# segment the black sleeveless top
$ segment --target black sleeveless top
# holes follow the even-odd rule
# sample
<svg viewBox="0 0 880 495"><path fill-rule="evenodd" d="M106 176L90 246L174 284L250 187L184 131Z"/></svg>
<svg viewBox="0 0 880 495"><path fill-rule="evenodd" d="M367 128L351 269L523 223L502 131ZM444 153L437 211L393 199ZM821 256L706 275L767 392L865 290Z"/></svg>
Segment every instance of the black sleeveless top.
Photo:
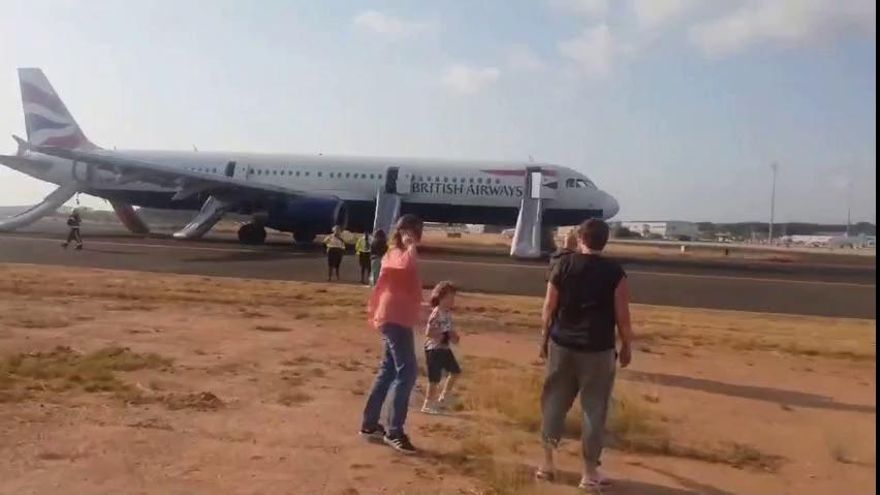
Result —
<svg viewBox="0 0 880 495"><path fill-rule="evenodd" d="M561 258L552 271L549 281L559 290L559 302L550 336L557 345L575 350L595 352L610 350L615 348L615 333L616 323L614 295L618 284L626 276L622 267L615 261L593 254L574 253Z"/></svg>

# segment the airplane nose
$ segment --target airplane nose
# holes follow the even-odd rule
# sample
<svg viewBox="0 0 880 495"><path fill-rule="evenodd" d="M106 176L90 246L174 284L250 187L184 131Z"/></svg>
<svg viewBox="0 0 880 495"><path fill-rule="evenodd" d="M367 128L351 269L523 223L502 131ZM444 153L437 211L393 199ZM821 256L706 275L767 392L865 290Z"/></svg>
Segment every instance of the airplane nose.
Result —
<svg viewBox="0 0 880 495"><path fill-rule="evenodd" d="M603 210L603 216L607 219L614 217L619 211L619 204L615 198L609 194L605 193L606 198L605 198Z"/></svg>

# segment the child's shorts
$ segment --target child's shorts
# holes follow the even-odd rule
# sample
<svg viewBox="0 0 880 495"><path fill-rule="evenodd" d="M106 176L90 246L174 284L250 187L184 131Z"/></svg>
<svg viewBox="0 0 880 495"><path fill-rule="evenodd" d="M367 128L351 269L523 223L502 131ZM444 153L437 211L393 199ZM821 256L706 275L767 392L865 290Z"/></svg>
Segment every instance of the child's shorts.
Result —
<svg viewBox="0 0 880 495"><path fill-rule="evenodd" d="M453 374L461 374L461 369L451 349L444 348L434 349L426 350L426 358L428 377L429 383L437 383L441 380L443 371Z"/></svg>

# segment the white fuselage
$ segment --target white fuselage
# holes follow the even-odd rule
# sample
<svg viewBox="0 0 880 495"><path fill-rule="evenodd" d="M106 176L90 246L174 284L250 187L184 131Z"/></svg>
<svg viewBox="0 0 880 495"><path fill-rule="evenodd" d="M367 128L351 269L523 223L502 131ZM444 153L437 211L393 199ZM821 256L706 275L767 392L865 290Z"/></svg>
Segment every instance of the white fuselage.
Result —
<svg viewBox="0 0 880 495"><path fill-rule="evenodd" d="M132 159L141 159L175 168L209 174L226 175L242 180L332 196L347 202L373 202L377 192L386 182L386 175L391 167L399 168L397 185L405 203L504 208L517 208L525 193L526 167L539 167L546 173L544 192L548 198L546 208L550 210L567 210L602 211L602 218L612 217L618 210L617 202L608 194L600 190L582 174L562 166L516 162L428 160L407 158L394 158L211 152L119 151L103 150L101 154ZM93 193L101 195L101 191L121 193L173 193L175 189L137 181L120 183L111 171L96 171L86 177L86 165L44 155L30 155L52 163L52 167L25 171L43 180L62 184L74 179L88 182Z"/></svg>

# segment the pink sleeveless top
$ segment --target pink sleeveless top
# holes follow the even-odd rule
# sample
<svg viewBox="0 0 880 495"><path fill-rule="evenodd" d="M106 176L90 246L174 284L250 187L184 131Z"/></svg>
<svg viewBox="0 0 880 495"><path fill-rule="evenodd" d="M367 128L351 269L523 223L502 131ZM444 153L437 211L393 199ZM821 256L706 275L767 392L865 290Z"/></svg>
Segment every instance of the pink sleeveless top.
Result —
<svg viewBox="0 0 880 495"><path fill-rule="evenodd" d="M376 286L372 292L368 304L368 320L373 327L379 329L384 323L392 323L412 329L418 323L421 309L422 293L422 287L418 269L418 262L417 251L413 246L405 250L390 248L383 258L380 273Z"/></svg>

